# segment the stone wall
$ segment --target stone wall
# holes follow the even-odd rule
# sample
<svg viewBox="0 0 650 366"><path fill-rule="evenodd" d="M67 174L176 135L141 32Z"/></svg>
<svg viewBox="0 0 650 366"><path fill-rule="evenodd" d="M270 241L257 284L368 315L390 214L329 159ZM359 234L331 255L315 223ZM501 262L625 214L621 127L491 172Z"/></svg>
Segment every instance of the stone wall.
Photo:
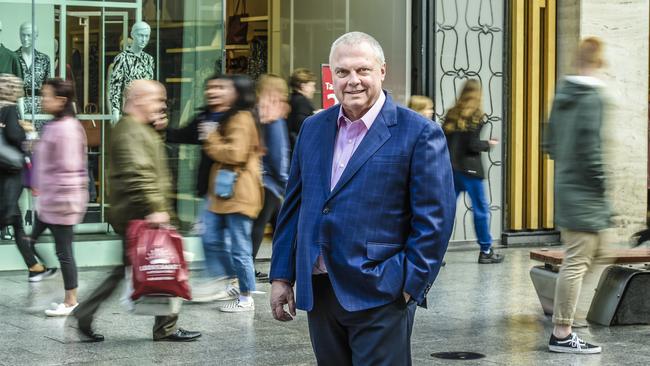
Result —
<svg viewBox="0 0 650 366"><path fill-rule="evenodd" d="M579 23L579 27L567 27L567 33L558 35L558 44L572 44L575 38L575 30L579 31L579 37L594 36L600 37L606 44L606 57L608 65L605 71L605 77L608 84L607 93L609 102L608 115L603 134L611 201L614 212L615 231L620 242L626 240L630 234L645 226L647 206L648 119L648 82L650 14L649 0L582 0L579 9L571 5L572 1L567 1L567 11L572 18ZM580 17L575 17L577 9ZM563 8L558 8L559 15ZM567 52L569 46L562 51Z"/></svg>

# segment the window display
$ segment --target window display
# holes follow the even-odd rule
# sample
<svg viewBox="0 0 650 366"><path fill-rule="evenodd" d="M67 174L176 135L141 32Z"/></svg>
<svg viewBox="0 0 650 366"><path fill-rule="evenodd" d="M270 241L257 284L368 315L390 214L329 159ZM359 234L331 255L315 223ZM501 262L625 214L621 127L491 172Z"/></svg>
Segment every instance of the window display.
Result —
<svg viewBox="0 0 650 366"><path fill-rule="evenodd" d="M151 27L146 23L141 21L135 23L132 28L131 35L133 41L130 47L121 52L115 59L109 82L111 115L112 114L114 123L119 120L123 103L122 97L124 90L133 80L144 79L150 80L154 78L154 58L143 51L149 42L151 33Z"/></svg>
<svg viewBox="0 0 650 366"><path fill-rule="evenodd" d="M35 49L35 43L39 35L37 27L28 22L24 22L20 27L19 35L21 46L15 52L20 64L23 77L25 95L19 107L21 115L36 113L40 113L41 109L41 99L40 94L41 86L50 75L50 58L45 54ZM36 126L37 130L40 130L40 126Z"/></svg>
<svg viewBox="0 0 650 366"><path fill-rule="evenodd" d="M22 70L18 58L14 52L6 48L2 42L3 29L3 25L0 20L0 74L12 74L22 79Z"/></svg>

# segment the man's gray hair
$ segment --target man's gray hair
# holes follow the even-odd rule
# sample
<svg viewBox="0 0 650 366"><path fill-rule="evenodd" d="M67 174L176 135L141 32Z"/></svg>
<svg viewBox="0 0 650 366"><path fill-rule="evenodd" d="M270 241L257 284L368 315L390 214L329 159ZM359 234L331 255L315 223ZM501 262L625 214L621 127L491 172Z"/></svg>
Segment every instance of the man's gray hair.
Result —
<svg viewBox="0 0 650 366"><path fill-rule="evenodd" d="M338 47L343 45L348 46L356 46L361 43L365 43L370 46L374 53L376 58L380 65L385 65L385 58L383 50L381 46L377 40L373 37L363 32L354 31L354 32L345 33L333 42L331 48L329 58L330 65L332 61L335 51Z"/></svg>

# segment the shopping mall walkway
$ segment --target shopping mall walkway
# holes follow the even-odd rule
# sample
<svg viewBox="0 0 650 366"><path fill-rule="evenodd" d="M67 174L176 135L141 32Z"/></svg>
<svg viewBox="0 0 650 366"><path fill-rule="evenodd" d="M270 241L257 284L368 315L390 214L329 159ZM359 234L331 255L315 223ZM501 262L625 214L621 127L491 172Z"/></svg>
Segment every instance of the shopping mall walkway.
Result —
<svg viewBox="0 0 650 366"><path fill-rule="evenodd" d="M194 365L313 365L315 361L311 351L305 313L300 313L294 322L284 323L275 322L269 313L268 294L255 295L256 309L254 314L228 314L217 312L214 304L184 305L179 322L182 327L203 332L203 337L197 342L181 344L151 342L152 318L130 315L120 306L118 295L101 311L96 326L106 337L106 342L94 344L67 342L73 332L64 332L64 319L48 319L42 314L44 309L61 295L61 278L30 286L26 280L26 273L0 273L0 287L3 293L0 299L0 365L57 365L62 364L119 365L185 364ZM542 313L528 274L531 265L527 249L507 249L505 264L478 266L475 251L454 251L447 253L447 262L429 295L429 309L418 309L413 337L414 365L469 365L478 364L495 365L650 365L650 326L594 327L580 332L587 339L603 345L603 355L571 355L551 354L545 351L552 323ZM445 361L431 358L431 352L469 351L486 354L480 361ZM107 268L80 271L80 299L106 274ZM269 291L269 284L260 284L259 290ZM268 269L268 263L261 263L259 269Z"/></svg>

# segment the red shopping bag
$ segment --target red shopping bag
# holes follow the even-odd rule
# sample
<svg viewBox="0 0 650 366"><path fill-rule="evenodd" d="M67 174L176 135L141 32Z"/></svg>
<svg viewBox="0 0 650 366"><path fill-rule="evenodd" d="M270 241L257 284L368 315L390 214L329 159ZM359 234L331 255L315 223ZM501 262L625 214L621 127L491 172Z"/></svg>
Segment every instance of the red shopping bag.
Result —
<svg viewBox="0 0 650 366"><path fill-rule="evenodd" d="M134 220L129 223L127 230L127 244L128 256L132 266L132 272L133 292L130 299L136 300L145 295L157 295L181 297L190 300L191 296L189 282L189 272L183 253L182 238L173 227L153 227L143 220Z"/></svg>

